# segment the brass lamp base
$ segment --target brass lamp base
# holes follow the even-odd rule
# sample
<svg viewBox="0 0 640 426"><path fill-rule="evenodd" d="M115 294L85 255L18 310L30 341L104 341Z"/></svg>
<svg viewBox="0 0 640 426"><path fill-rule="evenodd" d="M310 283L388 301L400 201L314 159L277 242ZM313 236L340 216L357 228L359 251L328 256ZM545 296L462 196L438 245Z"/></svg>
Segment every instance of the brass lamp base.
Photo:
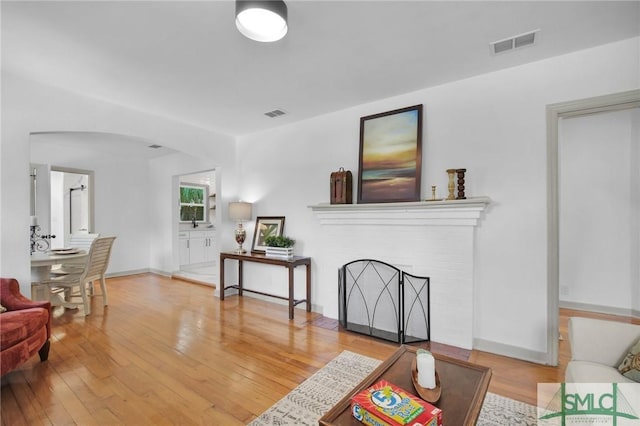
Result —
<svg viewBox="0 0 640 426"><path fill-rule="evenodd" d="M238 248L236 249L236 253L239 254L243 254L247 252L242 248L243 244L246 238L246 232L243 227L241 222L239 223L237 228L235 232L235 239L238 244Z"/></svg>

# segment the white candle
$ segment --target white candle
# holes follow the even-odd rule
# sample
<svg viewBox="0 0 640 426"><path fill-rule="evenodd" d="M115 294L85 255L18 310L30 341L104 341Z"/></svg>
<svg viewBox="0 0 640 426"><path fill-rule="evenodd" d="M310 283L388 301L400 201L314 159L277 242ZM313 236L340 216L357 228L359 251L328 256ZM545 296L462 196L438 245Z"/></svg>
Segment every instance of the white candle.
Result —
<svg viewBox="0 0 640 426"><path fill-rule="evenodd" d="M435 360L433 356L430 352L426 351L421 351L417 353L417 359L418 381L419 385L425 388L432 389L436 387L435 374Z"/></svg>
<svg viewBox="0 0 640 426"><path fill-rule="evenodd" d="M36 226L38 225L38 221L37 216L31 216L31 226Z"/></svg>

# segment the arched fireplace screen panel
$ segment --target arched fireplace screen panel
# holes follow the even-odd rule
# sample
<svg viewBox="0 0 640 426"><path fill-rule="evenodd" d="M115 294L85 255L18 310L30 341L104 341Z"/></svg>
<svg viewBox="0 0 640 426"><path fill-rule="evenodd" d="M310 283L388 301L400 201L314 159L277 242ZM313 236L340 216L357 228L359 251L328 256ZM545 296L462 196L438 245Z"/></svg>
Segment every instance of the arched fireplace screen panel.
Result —
<svg viewBox="0 0 640 426"><path fill-rule="evenodd" d="M343 265L339 270L339 316L342 327L348 330L399 343L410 343L430 340L429 283L429 278L411 275L385 262L368 259L361 259Z"/></svg>

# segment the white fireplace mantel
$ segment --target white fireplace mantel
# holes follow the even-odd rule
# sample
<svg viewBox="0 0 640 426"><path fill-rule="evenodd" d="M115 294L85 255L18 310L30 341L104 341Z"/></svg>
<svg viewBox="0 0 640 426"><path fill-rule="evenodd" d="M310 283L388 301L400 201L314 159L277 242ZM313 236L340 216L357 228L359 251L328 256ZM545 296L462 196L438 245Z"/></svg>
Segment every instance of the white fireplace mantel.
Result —
<svg viewBox="0 0 640 426"><path fill-rule="evenodd" d="M322 229L317 235L318 246L331 248L314 253L314 261L318 266L316 274L317 301L324 309L323 313L330 318L338 318L338 298L336 282L336 272L343 264L358 259L372 259L384 261L412 274L430 277L430 319L431 340L467 349L473 346L473 321L474 253L476 229L491 202L490 197L474 197L463 200L370 204L322 204L310 206Z"/></svg>
<svg viewBox="0 0 640 426"><path fill-rule="evenodd" d="M326 225L398 225L461 226L476 226L482 214L491 201L489 197L474 197L460 200L411 202L397 203L351 204L320 204L309 206L316 215L321 224Z"/></svg>

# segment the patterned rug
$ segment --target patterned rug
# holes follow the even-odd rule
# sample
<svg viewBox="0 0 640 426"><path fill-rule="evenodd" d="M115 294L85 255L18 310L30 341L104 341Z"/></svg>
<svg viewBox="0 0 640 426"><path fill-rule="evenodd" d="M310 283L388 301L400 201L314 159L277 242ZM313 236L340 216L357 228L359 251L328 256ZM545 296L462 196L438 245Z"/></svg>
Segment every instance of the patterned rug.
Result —
<svg viewBox="0 0 640 426"><path fill-rule="evenodd" d="M348 351L344 351L249 424L251 426L305 425L316 426L320 417L339 401L381 363L377 360ZM496 426L513 425L536 426L536 407L491 393L487 393L477 425L485 426Z"/></svg>

